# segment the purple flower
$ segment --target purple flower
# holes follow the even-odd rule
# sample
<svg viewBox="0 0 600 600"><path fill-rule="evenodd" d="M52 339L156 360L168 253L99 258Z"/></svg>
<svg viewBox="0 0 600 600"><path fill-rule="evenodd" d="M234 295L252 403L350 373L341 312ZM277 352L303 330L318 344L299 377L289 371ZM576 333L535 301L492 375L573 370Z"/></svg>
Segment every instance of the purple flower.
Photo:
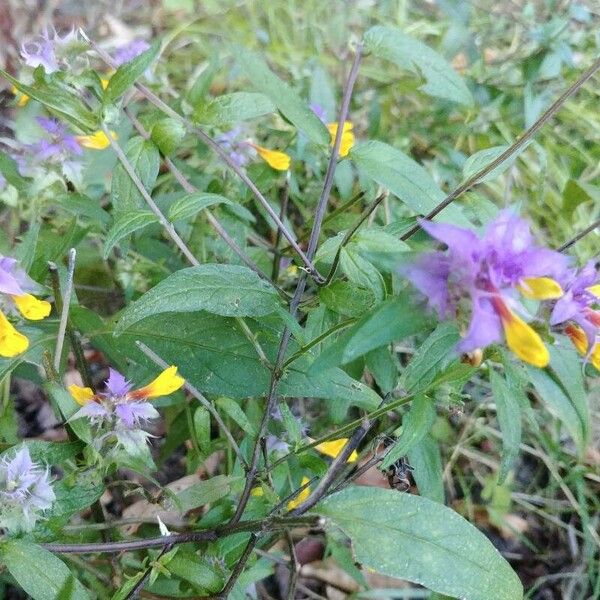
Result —
<svg viewBox="0 0 600 600"><path fill-rule="evenodd" d="M129 62L147 50L151 46L144 40L140 39L136 39L120 47L115 51L113 59L117 66Z"/></svg>
<svg viewBox="0 0 600 600"><path fill-rule="evenodd" d="M577 272L573 271L565 278L565 294L556 303L550 316L550 325L555 326L570 321L576 323L583 331L587 340L587 345L590 349L594 347L597 337L600 332L600 310L594 309L594 305L600 304L600 277L593 259Z"/></svg>
<svg viewBox="0 0 600 600"><path fill-rule="evenodd" d="M49 479L48 469L44 469L32 462L28 449L23 447L11 458L3 458L0 462L0 526L10 529L29 531L33 528L40 512L50 508L55 498Z"/></svg>
<svg viewBox="0 0 600 600"><path fill-rule="evenodd" d="M245 133L241 126L237 126L232 129L218 136L216 140L229 155L233 162L240 168L246 166L250 159L256 157L256 152L243 138Z"/></svg>
<svg viewBox="0 0 600 600"><path fill-rule="evenodd" d="M29 277L23 269L18 266L18 261L13 258L0 255L0 293L10 295L20 296L32 292L37 291L39 286Z"/></svg>
<svg viewBox="0 0 600 600"><path fill-rule="evenodd" d="M51 33L46 28L43 33L35 37L31 40L22 44L21 49L21 55L26 65L35 68L42 66L46 73L52 73L59 70L59 60L72 45L78 41L77 33L73 29L63 37L60 37L54 29Z"/></svg>
<svg viewBox="0 0 600 600"><path fill-rule="evenodd" d="M535 245L528 224L510 211L502 211L487 227L482 237L478 237L473 231L452 225L421 221L422 228L433 237L447 245L447 252L436 251L424 253L411 265L403 269L404 273L417 289L427 296L430 306L437 311L440 318L457 318L464 321L467 315L469 322L466 334L457 347L460 352L467 352L501 341L504 336L508 345L522 360L538 366L545 366L549 359L548 352L537 333L512 311L525 312L518 299L517 291L525 297L541 300L559 298L563 290L555 280L563 277L567 267L567 259L559 253Z"/></svg>
<svg viewBox="0 0 600 600"><path fill-rule="evenodd" d="M104 392L96 394L89 388L84 388L74 385L68 387L74 399L82 406L70 419L88 418L97 429L96 446L101 447L107 439L113 438L131 454L136 454L142 450L149 435L143 428L148 421L159 417L158 411L146 400L170 394L181 387L185 381L177 374L176 367L170 366L148 385L136 390L132 390L132 385L123 375L111 368Z"/></svg>
<svg viewBox="0 0 600 600"><path fill-rule="evenodd" d="M75 136L71 135L66 126L55 119L44 117L37 117L36 120L40 126L48 135L29 147L36 159L41 162L51 161L62 162L66 159L74 155L79 156L83 151Z"/></svg>

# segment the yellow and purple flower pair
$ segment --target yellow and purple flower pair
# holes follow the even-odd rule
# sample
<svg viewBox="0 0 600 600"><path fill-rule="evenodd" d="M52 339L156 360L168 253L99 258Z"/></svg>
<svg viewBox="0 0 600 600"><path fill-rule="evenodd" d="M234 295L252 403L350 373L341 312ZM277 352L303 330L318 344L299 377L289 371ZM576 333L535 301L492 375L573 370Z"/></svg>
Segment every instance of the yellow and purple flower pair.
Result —
<svg viewBox="0 0 600 600"><path fill-rule="evenodd" d="M347 156L350 150L355 145L355 136L353 130L353 123L350 121L345 121L343 127L339 151L339 156L343 158ZM328 122L326 111L322 106L316 103L312 103L310 107L320 120L324 123L328 130L330 135L330 146L333 148L338 129L338 122Z"/></svg>
<svg viewBox="0 0 600 600"><path fill-rule="evenodd" d="M572 272L567 275L564 285L565 293L556 303L550 317L550 325L555 326L565 324L565 333L569 336L577 350L600 371L600 276L593 260L585 265L579 272Z"/></svg>
<svg viewBox="0 0 600 600"><path fill-rule="evenodd" d="M131 383L115 370L110 369L105 392L95 393L91 388L78 386L74 384L69 386L69 391L76 402L82 407L69 420L88 418L92 425L96 426L100 434L97 442L100 447L105 439L113 436L129 453L134 454L141 444L145 444L149 434L142 428L147 421L157 418L160 414L147 400L168 395L181 388L185 380L178 375L176 366L170 366L149 384L133 391Z"/></svg>
<svg viewBox="0 0 600 600"><path fill-rule="evenodd" d="M257 155L268 164L271 168L281 171L286 171L290 168L291 160L290 156L284 152L273 150L267 148L256 144L250 139L243 139L244 132L242 127L238 126L216 137L216 140L229 155L232 161L240 168L244 167L252 159Z"/></svg>
<svg viewBox="0 0 600 600"><path fill-rule="evenodd" d="M555 251L535 245L528 224L510 211L506 210L500 212L494 221L489 224L482 237L478 237L473 231L452 225L421 221L421 226L431 236L447 245L447 251L426 252L412 264L404 269L404 273L417 289L427 296L430 306L436 310L440 318L458 318L460 322L469 316L469 324L465 335L458 345L458 350L465 353L499 342L504 338L509 348L523 361L543 368L549 363L549 353L540 336L518 313L526 314L519 297L540 300L557 299L563 297L563 290L558 281L563 280L568 264L567 258Z"/></svg>
<svg viewBox="0 0 600 600"><path fill-rule="evenodd" d="M12 313L19 312L25 319L37 321L50 315L51 305L46 301L37 299L31 292L37 291L39 287L19 266L16 259L8 257L0 256L0 293L2 297L2 304L5 310ZM25 335L16 330L2 310L0 310L0 356L10 358L22 353L29 347L29 340Z"/></svg>

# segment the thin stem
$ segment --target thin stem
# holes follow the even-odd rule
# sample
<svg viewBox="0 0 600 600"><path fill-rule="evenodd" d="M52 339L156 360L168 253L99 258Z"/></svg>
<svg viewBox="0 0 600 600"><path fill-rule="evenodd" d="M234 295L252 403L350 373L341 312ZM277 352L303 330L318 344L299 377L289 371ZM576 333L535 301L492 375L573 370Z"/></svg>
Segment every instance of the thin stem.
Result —
<svg viewBox="0 0 600 600"><path fill-rule="evenodd" d="M275 241L273 247L274 252L271 279L275 284L279 276L281 261L281 254L278 252L281 241L281 237L282 233L280 229L277 229ZM288 174L283 191L279 216L282 221L282 223L287 213L289 198L289 172Z"/></svg>
<svg viewBox="0 0 600 600"><path fill-rule="evenodd" d="M186 380L183 387L194 397L198 400L201 404L211 415L215 420L230 444L242 466L248 469L248 464L228 427L224 422L218 412L214 407L211 402L206 399L202 393ZM136 344L141 351L154 363L164 369L168 367L168 363L142 342L137 339Z"/></svg>
<svg viewBox="0 0 600 600"><path fill-rule="evenodd" d="M179 121L187 128L192 131L224 161L245 184L267 212L276 225L281 231L304 264L307 271L315 280L322 281L321 276L304 253L296 241L293 235L289 232L267 200L246 173L239 167L222 147L199 127L194 125L177 112L171 108L143 84L136 82L135 87L153 104L167 115ZM79 29L80 34L109 66L116 68L114 60L87 36L83 30Z"/></svg>
<svg viewBox="0 0 600 600"><path fill-rule="evenodd" d="M71 298L73 290L73 282L76 254L75 248L70 248L68 255L68 259L67 276L64 294L62 296L62 306L56 344L54 358L54 370L60 371L61 360L65 336L67 328L67 324Z"/></svg>
<svg viewBox="0 0 600 600"><path fill-rule="evenodd" d="M258 541L259 536L255 533L252 533L244 550L233 569L228 580L223 588L216 598L220 600L226 600L241 575L246 564Z"/></svg>
<svg viewBox="0 0 600 600"><path fill-rule="evenodd" d="M300 569L293 539L290 531L286 530L285 532L290 554L289 568L290 572L288 584L287 596L287 600L294 600L297 581Z"/></svg>
<svg viewBox="0 0 600 600"><path fill-rule="evenodd" d="M523 133L521 137L510 146L499 156L482 169L476 173L452 192L429 213L423 219L430 220L438 214L460 196L481 181L485 176L520 150L542 127L546 122L550 120L566 101L570 97L578 91L596 72L600 67L600 57L558 98L551 105L535 122L532 126ZM418 223L402 236L402 240L408 239L421 228Z"/></svg>
<svg viewBox="0 0 600 600"><path fill-rule="evenodd" d="M300 515L306 512L315 506L323 497L336 478L339 473L346 465L348 459L352 453L358 446L373 425L374 421L365 418L361 424L353 433L344 446L341 451L332 462L329 468L317 486L307 499L288 514L293 515Z"/></svg>
<svg viewBox="0 0 600 600"><path fill-rule="evenodd" d="M157 563L165 554L171 550L172 546L173 545L167 544L162 550L156 559L152 561L143 574L141 578L132 590L128 594L125 598L125 600L129 600L137 597L140 592L144 586L154 567L154 563Z"/></svg>
<svg viewBox="0 0 600 600"><path fill-rule="evenodd" d="M41 544L45 549L55 553L71 554L114 553L129 551L134 551L180 544L214 540L241 532L264 531L279 531L286 528L298 526L315 526L320 520L318 516L291 516L289 517L270 517L266 519L249 520L231 527L227 526L217 528L128 541L73 544L65 543L49 543Z"/></svg>
<svg viewBox="0 0 600 600"><path fill-rule="evenodd" d="M205 210L205 214L209 223L220 237L245 264L262 278L268 281L267 275L249 258L225 229L220 222L209 210ZM164 157L165 164L171 173L187 193L193 193L198 191L196 187L191 183L168 157ZM146 139L150 139L150 135L137 118L132 113L127 107L124 111L140 135Z"/></svg>
<svg viewBox="0 0 600 600"><path fill-rule="evenodd" d="M168 235L175 243L190 263L194 266L198 266L200 263L194 256L179 235L172 224L167 220L146 189L118 142L112 137L104 124L101 127L116 154L118 159L140 193L151 210L156 216Z"/></svg>
<svg viewBox="0 0 600 600"><path fill-rule="evenodd" d="M291 329L286 326L283 331L271 377L267 402L261 420L257 437L254 443L250 469L247 473L244 488L230 524L235 524L241 519L249 499L257 475L260 457L261 439L265 436L272 411L277 403L277 393L280 381L284 373L283 364L291 336ZM312 261L315 255L323 219L326 211L340 148L343 126L347 118L352 91L358 74L362 53L362 46L359 45L344 89L342 104L338 121L338 127L330 157L323 187L317 206L315 220L312 228L307 251L308 260ZM296 318L298 307L307 283L307 273L301 273L294 295L291 300L289 309L291 318Z"/></svg>
<svg viewBox="0 0 600 600"><path fill-rule="evenodd" d="M339 262L342 250L349 242L354 234L376 209L379 205L387 196L388 192L386 191L378 196L363 212L358 220L345 234L337 250L330 270L322 286L327 286L332 280L335 275Z"/></svg>
<svg viewBox="0 0 600 600"><path fill-rule="evenodd" d="M577 234L558 248L558 252L562 252L568 249L581 239L586 236L600 226L600 219L598 219L589 226L582 231Z"/></svg>

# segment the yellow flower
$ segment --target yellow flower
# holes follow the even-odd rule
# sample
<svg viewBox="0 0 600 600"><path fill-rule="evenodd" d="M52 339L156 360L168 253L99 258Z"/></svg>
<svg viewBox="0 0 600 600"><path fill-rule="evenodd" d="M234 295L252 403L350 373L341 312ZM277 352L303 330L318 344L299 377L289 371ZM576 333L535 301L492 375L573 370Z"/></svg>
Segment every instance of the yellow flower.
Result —
<svg viewBox="0 0 600 600"><path fill-rule="evenodd" d="M11 89L11 92L15 95L17 102L16 101L17 106L22 107L26 105L30 99L28 95L22 93L13 85Z"/></svg>
<svg viewBox="0 0 600 600"><path fill-rule="evenodd" d="M311 487L307 486L293 499L288 502L287 506L288 510L292 510L296 508L306 500L310 495L310 488ZM301 486L304 486L308 484L310 480L307 476L303 476Z"/></svg>
<svg viewBox="0 0 600 600"><path fill-rule="evenodd" d="M321 443L314 447L319 452L333 458L336 458L342 450L349 438L339 438L341 439L332 440ZM356 461L358 457L356 450L354 450L350 455L347 462L351 463Z"/></svg>
<svg viewBox="0 0 600 600"><path fill-rule="evenodd" d="M101 78L101 85L104 90L106 90L107 87L109 82L109 79Z"/></svg>
<svg viewBox="0 0 600 600"><path fill-rule="evenodd" d="M99 130L92 134L76 136L77 141L83 146L87 148L101 150L106 148L110 145L110 141L108 137L103 131ZM111 130L110 135L113 140L117 140L117 134Z"/></svg>
<svg viewBox="0 0 600 600"><path fill-rule="evenodd" d="M353 131L353 124L349 121L345 121L342 132L341 141L339 151L339 157L346 157L353 146L355 142L355 137ZM333 147L339 124L335 123L326 124L330 134L330 145Z"/></svg>
<svg viewBox="0 0 600 600"><path fill-rule="evenodd" d="M253 147L265 162L274 169L282 171L285 171L289 169L291 162L290 156L283 152L271 150L251 143L249 145Z"/></svg>
<svg viewBox="0 0 600 600"><path fill-rule="evenodd" d="M513 353L526 363L542 368L548 365L550 358L548 350L537 332L515 314L509 311L507 315L503 314L501 316L503 328L505 333L507 346L511 349Z"/></svg>
<svg viewBox="0 0 600 600"><path fill-rule="evenodd" d="M538 300L547 300L560 298L564 293L559 283L552 279L547 277L536 277L534 278L524 278L522 284L518 285L518 289L526 298Z"/></svg>
<svg viewBox="0 0 600 600"><path fill-rule="evenodd" d="M571 323L566 326L565 331L580 354L583 356L587 355L588 345L587 336L581 327ZM596 343L590 356L590 360L594 367L600 371L600 343Z"/></svg>
<svg viewBox="0 0 600 600"><path fill-rule="evenodd" d="M0 312L0 356L8 358L16 356L27 350L29 346L29 341L27 337L17 331L2 312Z"/></svg>
<svg viewBox="0 0 600 600"><path fill-rule="evenodd" d="M183 378L177 374L177 366L170 366L161 373L160 375L147 385L130 393L129 396L135 399L146 399L169 395L183 386L185 382Z"/></svg>
<svg viewBox="0 0 600 600"><path fill-rule="evenodd" d="M35 298L32 294L24 294L19 296L13 295L12 299L22 316L30 320L39 320L43 319L49 315L51 310L51 306L49 302Z"/></svg>
<svg viewBox="0 0 600 600"><path fill-rule="evenodd" d="M89 402L93 399L95 394L91 388L87 387L83 387L73 384L67 387L72 396L79 405L83 406Z"/></svg>

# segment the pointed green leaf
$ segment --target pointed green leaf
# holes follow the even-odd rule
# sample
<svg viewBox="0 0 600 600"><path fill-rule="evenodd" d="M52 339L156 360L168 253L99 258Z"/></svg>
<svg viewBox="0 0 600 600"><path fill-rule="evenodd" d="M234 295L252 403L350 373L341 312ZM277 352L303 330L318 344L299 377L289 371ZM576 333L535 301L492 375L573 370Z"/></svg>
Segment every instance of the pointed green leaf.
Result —
<svg viewBox="0 0 600 600"><path fill-rule="evenodd" d="M157 218L152 211L139 211L122 213L117 215L113 224L107 234L103 254L103 258L106 260L115 245L124 238L141 229L151 224L159 222Z"/></svg>
<svg viewBox="0 0 600 600"><path fill-rule="evenodd" d="M351 538L356 558L364 566L382 574L418 583L434 591L467 600L521 600L523 596L522 586L515 572L487 538L471 524L451 509L422 497L371 487L354 486L332 495L317 505L315 511L327 517Z"/></svg>
<svg viewBox="0 0 600 600"><path fill-rule="evenodd" d="M462 79L442 56L421 41L406 34L400 30L389 26L375 26L366 33L364 39L365 50L379 57L390 61L400 67L425 78L426 82L420 89L431 96L449 100L466 105L471 105L473 101L470 91Z"/></svg>
<svg viewBox="0 0 600 600"><path fill-rule="evenodd" d="M237 123L241 121L253 119L267 114L272 113L276 110L275 104L265 95L261 93L235 92L216 97L206 104L201 104L197 106L194 114L194 120L199 123L217 126Z"/></svg>

